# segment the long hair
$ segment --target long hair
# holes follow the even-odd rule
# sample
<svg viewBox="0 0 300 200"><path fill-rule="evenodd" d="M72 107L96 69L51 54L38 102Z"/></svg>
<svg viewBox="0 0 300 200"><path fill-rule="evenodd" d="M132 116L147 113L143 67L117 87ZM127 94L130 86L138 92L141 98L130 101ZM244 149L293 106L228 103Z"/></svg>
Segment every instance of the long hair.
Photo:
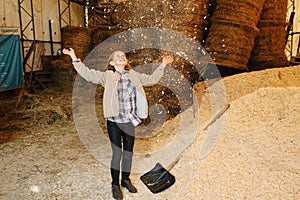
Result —
<svg viewBox="0 0 300 200"><path fill-rule="evenodd" d="M108 60L108 62L105 70L112 70L114 72L116 71L115 67L110 64L110 63L113 59L114 56L116 52L120 52L121 51L116 51L112 53ZM127 62L127 65L123 68L128 71L132 69L131 65Z"/></svg>

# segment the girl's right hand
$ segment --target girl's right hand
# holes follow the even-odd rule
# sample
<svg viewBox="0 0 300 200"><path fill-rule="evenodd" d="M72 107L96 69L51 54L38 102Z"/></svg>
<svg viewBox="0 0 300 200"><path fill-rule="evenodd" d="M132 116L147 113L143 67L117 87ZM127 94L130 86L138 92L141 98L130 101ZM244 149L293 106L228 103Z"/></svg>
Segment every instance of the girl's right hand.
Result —
<svg viewBox="0 0 300 200"><path fill-rule="evenodd" d="M76 56L73 48L67 48L69 49L65 48L62 50L62 54L63 53L70 56L72 59L73 60L77 59L77 57Z"/></svg>

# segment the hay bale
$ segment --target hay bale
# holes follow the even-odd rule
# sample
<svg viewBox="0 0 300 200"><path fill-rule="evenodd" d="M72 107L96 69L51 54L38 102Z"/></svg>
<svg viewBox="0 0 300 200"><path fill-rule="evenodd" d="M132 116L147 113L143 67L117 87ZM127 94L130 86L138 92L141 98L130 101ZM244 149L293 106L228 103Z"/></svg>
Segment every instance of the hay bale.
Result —
<svg viewBox="0 0 300 200"><path fill-rule="evenodd" d="M71 47L75 50L77 57L82 59L82 60L88 55L91 50L91 41L90 30L86 28L82 27L66 26L61 29L61 37L62 47L65 48L69 48ZM63 55L65 56L61 56L66 60L70 60L69 56Z"/></svg>
<svg viewBox="0 0 300 200"><path fill-rule="evenodd" d="M286 24L287 6L288 0L275 0L277 1L266 0L262 14L258 25L260 32L258 36L255 41L255 44L250 61L249 60L248 66L249 70L259 70L268 68L289 66L285 53L286 39L286 30L285 32Z"/></svg>
<svg viewBox="0 0 300 200"><path fill-rule="evenodd" d="M68 61L62 60L64 59L58 59L60 60L53 61L53 77L54 85L60 89L62 91L68 92L72 92L75 78L77 74L73 67L72 63Z"/></svg>
<svg viewBox="0 0 300 200"><path fill-rule="evenodd" d="M105 39L121 31L134 28L155 27L172 29L184 34L198 41L202 40L204 34L204 30L207 25L208 5L208 0L193 0L188 2L171 0L162 1L156 0L128 0L117 5L117 6L111 14L111 19L112 25L108 25L102 24L93 29L92 33L92 37L95 42L94 46ZM173 117L186 108L192 103L190 91L187 91L185 87L181 87L181 78L188 80L191 86L199 79L199 75L197 71L191 63L178 56L172 66L183 76L177 77L170 74L165 78L173 80L173 85L177 84L177 92L181 94L182 98L182 109L178 104L178 99L172 92L168 92L168 88L160 86L155 86L146 88L147 97L150 106L163 103L163 105L168 112L168 117ZM142 49L134 50L127 55L131 65L135 68L136 66L151 63L156 63L161 62L161 58L164 53L158 49L148 49ZM144 43L138 39L142 33L143 29L140 33L137 29L132 35L128 35L127 41L121 41L125 47L136 46ZM154 41L158 46L166 43L165 39L159 35L160 39ZM105 58L98 58L93 60L89 66L94 65L99 61L101 61ZM101 52L97 50L92 50L96 57ZM171 41L172 45L176 45L179 41ZM112 42L112 49L116 49L114 43ZM114 27L109 29L103 27ZM182 43L178 45L184 46ZM171 42L167 41L168 45ZM120 48L120 42L118 44Z"/></svg>
<svg viewBox="0 0 300 200"><path fill-rule="evenodd" d="M247 64L251 54L254 44L255 37L258 35L258 28L244 26L240 24L235 24L231 22L226 21L214 20L211 27L207 40L205 42L205 48L210 54L212 58L217 65L243 70L247 70Z"/></svg>
<svg viewBox="0 0 300 200"><path fill-rule="evenodd" d="M219 0L217 3L216 8L211 19L211 25L205 44L205 48L211 55L217 65L243 70L247 70L247 64L250 58L252 50L254 46L254 41L258 34L258 30L257 26L263 6L264 1L258 0L239 0L235 1Z"/></svg>
<svg viewBox="0 0 300 200"><path fill-rule="evenodd" d="M106 39L110 37L123 31L124 31L124 28L119 26L109 25L99 25L93 28L92 27L91 34L91 38L93 38L92 42L91 43L92 48L96 47L97 45Z"/></svg>
<svg viewBox="0 0 300 200"><path fill-rule="evenodd" d="M249 70L258 70L270 68L279 67L289 66L285 52L285 33L286 35L285 27L285 23L278 23L272 25L267 21L262 21L259 23L260 31L260 35L256 38L255 42L255 46L252 53L251 58L248 64ZM272 23L273 24L273 20Z"/></svg>
<svg viewBox="0 0 300 200"><path fill-rule="evenodd" d="M243 24L243 25L251 27L256 26L260 18L264 3L264 0L244 0L246 1L240 0L233 1L223 0L218 0L217 2L216 9L213 14L213 16L212 20L223 20L232 22L236 24Z"/></svg>
<svg viewBox="0 0 300 200"><path fill-rule="evenodd" d="M112 20L115 24L129 28L152 27L162 27L178 31L191 37L198 41L202 41L204 29L207 25L207 21L209 2L208 0L192 0L188 1L168 0L164 1L154 0L130 0L119 4L116 8L112 14Z"/></svg>
<svg viewBox="0 0 300 200"><path fill-rule="evenodd" d="M114 12L115 7L116 9L116 4L111 2L110 3L96 2L91 2L89 8L88 6L88 11L89 17L88 15L89 22L89 26L92 27L96 27L100 25L112 25L111 17L111 13Z"/></svg>
<svg viewBox="0 0 300 200"><path fill-rule="evenodd" d="M154 62L158 62L159 57L160 59L161 53L160 55L160 50L156 49L152 49L151 48L147 49L141 49L132 51L127 54L128 59L131 66L135 68L136 67L140 65L144 65L153 63Z"/></svg>
<svg viewBox="0 0 300 200"><path fill-rule="evenodd" d="M115 10L112 14L112 20L115 24L124 26L128 28L147 27L151 27L160 26L163 15L162 10L162 2L158 0L129 0L118 4L118 5Z"/></svg>
<svg viewBox="0 0 300 200"><path fill-rule="evenodd" d="M276 21L277 20L284 22L286 21L287 13L288 0L265 0L265 1L262 13L260 17L260 21L265 20L272 20Z"/></svg>
<svg viewBox="0 0 300 200"><path fill-rule="evenodd" d="M174 117L192 104L191 91L187 90L187 88L182 82L186 80L191 86L194 83L199 79L199 75L196 69L189 62L178 56L174 55L175 59L171 66L168 66L165 70L165 74L158 84L150 87L145 87L146 96L150 107L158 104L162 104L167 112L167 118L169 119ZM130 63L135 70L148 74L151 74L153 69L152 67L152 63L160 63L161 61L162 54L170 54L169 52L165 52L155 49L142 49L140 50L136 50L128 54L128 58ZM142 68L136 67L143 64ZM180 106L179 103L179 98L180 98ZM170 70L171 68L176 70Z"/></svg>
<svg viewBox="0 0 300 200"><path fill-rule="evenodd" d="M171 0L167 0L162 4L163 12L164 16L162 22L162 27L174 30L189 36L197 41L201 42L203 38L205 28L208 26L209 2L208 0L195 0L185 1Z"/></svg>

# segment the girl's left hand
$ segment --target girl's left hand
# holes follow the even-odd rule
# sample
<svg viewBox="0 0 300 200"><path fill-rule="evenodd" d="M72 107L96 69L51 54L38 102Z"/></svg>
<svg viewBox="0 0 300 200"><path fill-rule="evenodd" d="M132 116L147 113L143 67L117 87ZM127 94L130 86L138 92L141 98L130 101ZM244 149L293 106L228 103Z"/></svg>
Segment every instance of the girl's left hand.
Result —
<svg viewBox="0 0 300 200"><path fill-rule="evenodd" d="M162 65L166 65L165 66L173 62L174 59L173 56L165 56L164 58L163 56Z"/></svg>

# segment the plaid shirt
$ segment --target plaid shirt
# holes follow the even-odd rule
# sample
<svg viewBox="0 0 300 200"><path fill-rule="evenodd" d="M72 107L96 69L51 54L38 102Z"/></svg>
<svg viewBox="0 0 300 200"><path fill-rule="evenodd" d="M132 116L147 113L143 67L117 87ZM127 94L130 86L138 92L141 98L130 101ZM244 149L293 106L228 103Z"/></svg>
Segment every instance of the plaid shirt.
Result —
<svg viewBox="0 0 300 200"><path fill-rule="evenodd" d="M117 123L123 123L132 122L134 126L136 126L141 123L141 121L137 116L136 111L137 113L136 104L136 89L128 77L128 70L123 73L117 71L115 72L120 74L120 78L118 84L119 84L118 89L118 93L120 105L120 111L119 116L115 117L110 117L106 119Z"/></svg>

